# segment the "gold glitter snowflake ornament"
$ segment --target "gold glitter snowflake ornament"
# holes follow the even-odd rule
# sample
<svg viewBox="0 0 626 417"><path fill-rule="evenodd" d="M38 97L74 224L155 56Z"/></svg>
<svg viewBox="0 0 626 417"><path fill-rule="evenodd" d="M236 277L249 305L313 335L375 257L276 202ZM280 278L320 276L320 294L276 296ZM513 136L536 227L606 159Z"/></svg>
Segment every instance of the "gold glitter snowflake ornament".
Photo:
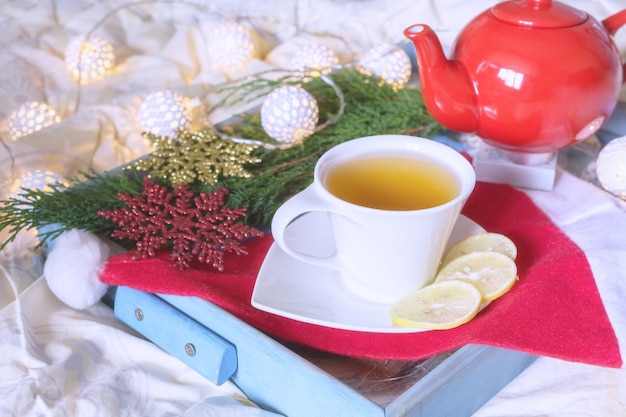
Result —
<svg viewBox="0 0 626 417"><path fill-rule="evenodd" d="M229 177L250 178L251 174L243 168L244 164L256 164L262 161L258 158L251 156L252 151L257 148L251 145L232 142L223 139L208 129L192 133L188 132L180 134L174 142L165 137L144 133L156 150L145 158L139 160L127 168L147 172L149 177L166 179L174 186L182 184L190 184L197 180L209 184L215 184L220 177Z"/></svg>

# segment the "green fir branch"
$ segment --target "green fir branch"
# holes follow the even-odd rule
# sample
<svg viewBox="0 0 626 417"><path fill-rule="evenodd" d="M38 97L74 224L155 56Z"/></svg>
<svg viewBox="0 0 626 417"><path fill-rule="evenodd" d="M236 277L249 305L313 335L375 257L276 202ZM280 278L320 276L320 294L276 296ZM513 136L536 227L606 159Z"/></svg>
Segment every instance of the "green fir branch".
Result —
<svg viewBox="0 0 626 417"><path fill-rule="evenodd" d="M0 203L0 230L6 230L10 233L8 239L0 244L0 250L14 240L22 229L37 229L39 234L39 246L63 233L72 229L78 229L90 231L96 233L108 233L114 225L97 214L102 208L117 208L123 206L118 197L118 192L140 194L142 190L142 178L136 171L124 175L114 171L104 176L90 171L90 173L81 173L82 176L69 179L69 188L59 184L50 184L48 191L22 188L18 195Z"/></svg>
<svg viewBox="0 0 626 417"><path fill-rule="evenodd" d="M324 152L336 144L360 137L384 134L401 134L430 137L441 130L441 126L432 119L425 109L419 89L412 87L395 91L389 86L378 86L376 80L352 70L344 70L333 74L333 80L344 94L346 105L344 113L338 121L288 149L271 149L258 148L252 155L261 159L262 163L244 167L252 174L253 178L220 178L215 184L195 183L191 185L194 192L209 192L221 187L229 188L230 194L227 204L232 207L243 207L247 209L246 223L259 228L268 226L275 211L286 199L303 189L311 183L315 163ZM143 184L142 173L119 169L102 175L92 173L85 175L86 182L75 180L69 188L54 187L52 192L25 190L23 195L0 203L0 228L9 230L9 238L0 248L15 239L19 230L31 228L46 229L40 237L40 244L74 228L105 234L112 233L114 225L98 215L98 211L115 209L121 206L117 193L141 194ZM336 114L339 102L332 89L321 80L302 84L318 101L321 122ZM237 123L220 128L234 136L259 140L269 139L262 127L259 114L242 114ZM244 100L246 95L256 94L265 84L242 85L238 98L233 90L228 92L228 101Z"/></svg>

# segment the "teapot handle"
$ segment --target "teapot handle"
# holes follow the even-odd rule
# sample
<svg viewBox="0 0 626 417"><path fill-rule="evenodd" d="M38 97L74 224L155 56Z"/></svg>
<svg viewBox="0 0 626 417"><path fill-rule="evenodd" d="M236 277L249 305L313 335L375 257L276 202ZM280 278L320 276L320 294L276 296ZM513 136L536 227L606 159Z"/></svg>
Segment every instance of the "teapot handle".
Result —
<svg viewBox="0 0 626 417"><path fill-rule="evenodd" d="M625 9L603 20L602 23L605 28L609 33L612 37L621 27L621 26L626 25L626 9ZM626 62L623 65L623 82L626 83Z"/></svg>

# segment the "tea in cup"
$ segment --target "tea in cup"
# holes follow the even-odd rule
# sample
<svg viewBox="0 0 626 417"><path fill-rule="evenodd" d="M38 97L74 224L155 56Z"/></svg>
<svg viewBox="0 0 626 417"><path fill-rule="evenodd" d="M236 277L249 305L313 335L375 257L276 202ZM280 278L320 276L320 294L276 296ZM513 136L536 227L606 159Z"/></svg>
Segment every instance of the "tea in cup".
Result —
<svg viewBox="0 0 626 417"><path fill-rule="evenodd" d="M432 281L449 237L463 206L475 186L475 175L473 167L460 153L448 146L429 139L399 135L379 135L351 140L340 144L327 151L316 164L313 183L279 207L272 220L272 234L277 245L287 254L300 261L338 271L344 286L355 295L374 302L391 303ZM334 252L329 256L305 253L296 249L286 237L286 229L301 217L312 212L327 212Z"/></svg>

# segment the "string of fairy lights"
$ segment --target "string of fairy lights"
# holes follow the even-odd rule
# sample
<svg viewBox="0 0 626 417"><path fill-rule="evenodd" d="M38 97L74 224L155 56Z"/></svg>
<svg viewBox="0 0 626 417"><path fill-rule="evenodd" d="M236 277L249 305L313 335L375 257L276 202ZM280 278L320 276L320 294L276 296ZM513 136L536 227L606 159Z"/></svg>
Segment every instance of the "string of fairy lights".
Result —
<svg viewBox="0 0 626 417"><path fill-rule="evenodd" d="M266 113L263 125L268 134L278 141L289 142L300 140L314 132L318 113L315 99L303 89L297 86L284 86L269 94L263 107ZM65 52L65 61L68 73L76 83L83 85L103 79L111 73L115 66L115 55L112 45L101 36L92 34L86 38L78 37L69 43ZM190 99L172 91L157 91L146 96L137 116L143 130L158 135L172 136L175 131L189 129L193 122ZM228 22L212 30L209 56L214 58L214 66L226 73L237 72L253 59L254 51L251 29L237 22ZM353 65L363 73L377 78L395 88L404 88L411 77L411 61L405 51L389 43L375 47ZM314 43L301 48L293 57L291 69L294 75L304 79L308 77L321 77L336 88L327 75L340 68L336 54L326 45ZM15 140L47 127L61 120L54 109L45 103L35 101L25 103L9 115L8 126L10 140ZM277 109L286 107L292 102L295 108L291 113L282 113Z"/></svg>
<svg viewBox="0 0 626 417"><path fill-rule="evenodd" d="M332 80L331 72L350 66L391 86L395 89L403 88L409 81L412 71L410 58L400 47L389 44L379 45L354 63L339 66L339 59L331 48L320 43L311 43L299 49L294 55L289 69L278 69L266 72L291 74L292 78L305 82L316 76L332 87L339 101L339 112L319 125L319 108L315 98L298 84L279 86L267 94L260 108L262 127L275 142L271 143L245 138L238 138L219 132L224 139L278 149L290 147L316 132L335 122L342 114L345 106L343 93ZM193 108L198 107L197 98L191 98L170 90L153 91L144 97L136 115L137 120L142 132L173 138L192 129L198 116ZM92 32L71 39L65 49L64 59L68 76L79 87L105 79L115 71L116 63L115 49L109 40ZM254 37L259 35L249 25L228 19L216 26L208 33L207 53L212 68L224 74L236 73L246 67L256 56ZM15 141L60 122L61 118L52 106L42 101L31 101L23 104L10 114L7 121L9 140ZM11 178L13 191L23 188L45 189L48 184L63 182L62 175L46 169L30 171L18 178Z"/></svg>
<svg viewBox="0 0 626 417"><path fill-rule="evenodd" d="M326 45L314 42L301 48L293 55L290 68L278 70L304 81L316 76L332 87L340 103L339 112L319 126L319 110L316 98L299 85L282 85L267 94L260 108L260 114L263 130L276 142L270 143L244 138L231 137L220 132L225 139L281 149L292 146L337 120L343 114L344 104L343 92L332 82L332 72L347 67L353 67L384 84L390 85L395 89L403 88L408 84L412 74L411 59L399 45L385 44L376 46L353 63L341 65L334 51ZM177 133L191 130L197 116L195 99L170 90L153 91L144 97L136 116L141 130L158 136L175 137ZM72 39L66 46L64 58L68 76L80 87L103 79L114 72L116 64L115 50L111 43L101 35L89 33ZM254 36L258 36L250 26L237 21L225 19L222 23L215 26L208 35L207 53L213 68L225 74L234 73L246 67L255 56ZM61 118L49 104L41 101L30 101L22 104L9 115L7 122L9 140L15 141L60 122ZM608 191L626 200L626 138L611 143L603 149L596 162L599 183ZM45 189L48 184L65 181L63 176L50 170L42 169L27 172L17 179L11 178L13 191L23 188Z"/></svg>

